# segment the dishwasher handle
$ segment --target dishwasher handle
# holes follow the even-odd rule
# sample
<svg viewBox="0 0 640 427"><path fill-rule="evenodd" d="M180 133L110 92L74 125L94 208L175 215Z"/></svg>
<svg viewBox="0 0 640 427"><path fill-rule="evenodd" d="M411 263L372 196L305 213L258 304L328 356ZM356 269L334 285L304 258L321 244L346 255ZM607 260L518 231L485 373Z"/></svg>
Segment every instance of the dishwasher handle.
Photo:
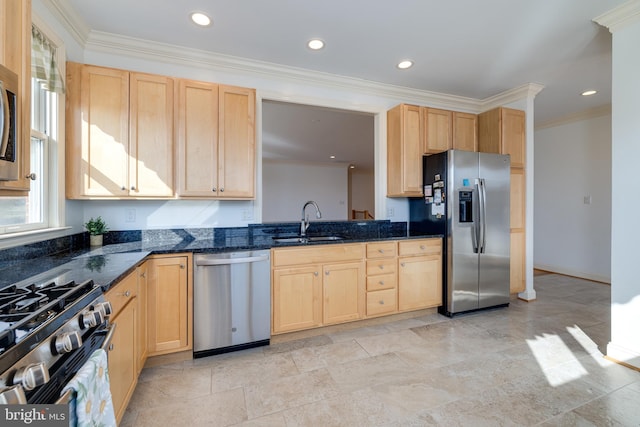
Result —
<svg viewBox="0 0 640 427"><path fill-rule="evenodd" d="M224 259L218 258L214 258L196 259L196 266L207 266L226 265L231 264L250 263L254 262L265 261L269 259L269 255L261 255L259 256L250 257L234 258L228 258Z"/></svg>

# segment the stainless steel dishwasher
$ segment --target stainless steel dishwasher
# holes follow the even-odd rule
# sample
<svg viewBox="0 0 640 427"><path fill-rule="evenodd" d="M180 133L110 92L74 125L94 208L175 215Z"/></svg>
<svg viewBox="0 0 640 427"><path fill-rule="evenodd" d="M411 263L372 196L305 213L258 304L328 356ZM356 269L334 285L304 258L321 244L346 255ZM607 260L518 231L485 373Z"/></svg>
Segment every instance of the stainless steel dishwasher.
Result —
<svg viewBox="0 0 640 427"><path fill-rule="evenodd" d="M195 269L194 280L194 358L216 354L269 344L270 337L271 307L270 290L271 284L270 273L270 250L265 250L233 252L210 254L197 254L194 258Z"/></svg>

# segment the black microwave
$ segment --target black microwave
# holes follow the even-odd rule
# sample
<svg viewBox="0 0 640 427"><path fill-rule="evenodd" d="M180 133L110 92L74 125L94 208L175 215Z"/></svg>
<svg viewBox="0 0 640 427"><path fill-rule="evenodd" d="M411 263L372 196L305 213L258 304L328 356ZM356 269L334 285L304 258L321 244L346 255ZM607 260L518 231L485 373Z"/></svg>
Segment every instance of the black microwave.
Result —
<svg viewBox="0 0 640 427"><path fill-rule="evenodd" d="M18 123L17 117L18 105L18 75L5 67L0 65L0 174L0 181L10 181L18 179L19 170Z"/></svg>

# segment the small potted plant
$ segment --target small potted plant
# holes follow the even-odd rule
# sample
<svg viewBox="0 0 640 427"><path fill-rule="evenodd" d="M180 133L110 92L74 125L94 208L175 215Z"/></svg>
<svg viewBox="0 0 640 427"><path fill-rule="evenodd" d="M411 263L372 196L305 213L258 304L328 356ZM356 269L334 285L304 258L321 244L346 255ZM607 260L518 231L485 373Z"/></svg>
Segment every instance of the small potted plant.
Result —
<svg viewBox="0 0 640 427"><path fill-rule="evenodd" d="M103 243L103 234L107 232L108 228L101 216L96 217L98 218L90 218L90 220L84 224L85 227L89 233L90 237L90 246L101 246Z"/></svg>

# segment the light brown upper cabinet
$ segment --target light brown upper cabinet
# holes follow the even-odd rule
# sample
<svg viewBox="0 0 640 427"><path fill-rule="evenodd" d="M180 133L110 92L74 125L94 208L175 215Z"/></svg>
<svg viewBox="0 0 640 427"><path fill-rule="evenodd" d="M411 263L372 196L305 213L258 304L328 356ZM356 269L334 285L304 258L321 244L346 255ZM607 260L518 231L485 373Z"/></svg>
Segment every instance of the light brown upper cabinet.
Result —
<svg viewBox="0 0 640 427"><path fill-rule="evenodd" d="M478 116L474 114L458 112L453 112L453 149L469 151L478 151Z"/></svg>
<svg viewBox="0 0 640 427"><path fill-rule="evenodd" d="M525 229L526 225L526 183L525 154L526 150L525 127L525 115L524 111L501 107L480 114L478 122L479 132L479 151L505 154L509 154L511 159L511 175L510 218L511 229L510 262L510 293L523 292L526 286L525 279L526 241Z"/></svg>
<svg viewBox="0 0 640 427"><path fill-rule="evenodd" d="M177 108L178 150L178 196L185 197L243 199L251 199L255 197L255 90L251 89L207 83L181 80L179 84Z"/></svg>
<svg viewBox="0 0 640 427"><path fill-rule="evenodd" d="M420 106L401 104L387 111L387 197L414 197L422 195L422 159L424 148L424 125Z"/></svg>
<svg viewBox="0 0 640 427"><path fill-rule="evenodd" d="M425 134L424 147L424 154L430 154L439 153L451 149L453 144L452 111L430 108L423 108L423 114Z"/></svg>
<svg viewBox="0 0 640 427"><path fill-rule="evenodd" d="M67 140L66 149L67 159L66 190L68 198L115 197L119 198L138 197L164 198L173 196L173 79L166 77L68 62L67 67Z"/></svg>
<svg viewBox="0 0 640 427"><path fill-rule="evenodd" d="M27 195L30 188L31 181L27 177L30 173L30 141L31 71L31 1L0 0L0 63L17 75L18 79L18 104L16 108L17 118L17 142L18 180L12 181L0 181L0 196L19 196Z"/></svg>
<svg viewBox="0 0 640 427"><path fill-rule="evenodd" d="M485 152L505 154L510 154L511 158L511 168L517 167L521 168L525 167L525 115L524 111L501 107L479 114L479 152Z"/></svg>

